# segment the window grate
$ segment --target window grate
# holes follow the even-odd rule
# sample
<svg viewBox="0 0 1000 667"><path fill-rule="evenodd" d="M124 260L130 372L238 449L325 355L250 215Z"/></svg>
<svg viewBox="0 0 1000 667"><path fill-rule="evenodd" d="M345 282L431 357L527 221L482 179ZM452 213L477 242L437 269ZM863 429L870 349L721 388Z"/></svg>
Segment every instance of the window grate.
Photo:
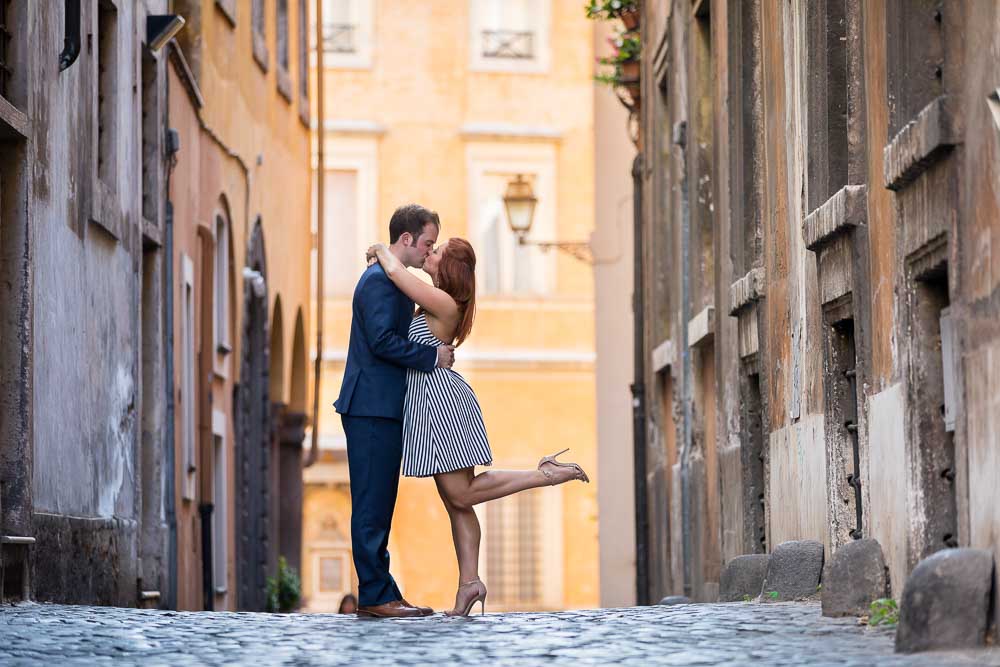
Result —
<svg viewBox="0 0 1000 667"><path fill-rule="evenodd" d="M530 59L534 57L534 33L530 31L502 30L482 30L482 56L489 58L518 59Z"/></svg>
<svg viewBox="0 0 1000 667"><path fill-rule="evenodd" d="M13 73L8 61L9 55L9 48L13 35L9 28L10 19L9 0L0 0L0 96L9 97L8 87Z"/></svg>
<svg viewBox="0 0 1000 667"><path fill-rule="evenodd" d="M323 34L324 50L329 53L353 53L357 52L356 38L357 26L353 24L337 23L325 23Z"/></svg>

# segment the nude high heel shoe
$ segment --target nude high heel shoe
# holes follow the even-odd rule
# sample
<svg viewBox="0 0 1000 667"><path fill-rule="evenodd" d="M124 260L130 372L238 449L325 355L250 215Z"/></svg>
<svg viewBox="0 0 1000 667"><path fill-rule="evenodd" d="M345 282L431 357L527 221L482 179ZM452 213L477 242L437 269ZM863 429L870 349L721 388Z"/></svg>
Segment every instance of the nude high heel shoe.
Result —
<svg viewBox="0 0 1000 667"><path fill-rule="evenodd" d="M462 594L463 589L469 591L464 595L472 595L467 599L462 601L465 604L461 607L457 604L455 609L443 612L448 616L459 616L468 617L472 608L477 601L481 604L481 615L485 614L485 601L487 594L487 590L481 579L477 579L459 585L459 594Z"/></svg>
<svg viewBox="0 0 1000 667"><path fill-rule="evenodd" d="M585 471L577 463L565 463L557 461L555 458L569 451L569 447L563 450L553 455L544 457L539 461L538 470L544 474L546 478L550 480L550 485L556 484L550 471L543 469L544 464L549 463L557 467L574 468L577 472L577 478L587 483L590 481Z"/></svg>

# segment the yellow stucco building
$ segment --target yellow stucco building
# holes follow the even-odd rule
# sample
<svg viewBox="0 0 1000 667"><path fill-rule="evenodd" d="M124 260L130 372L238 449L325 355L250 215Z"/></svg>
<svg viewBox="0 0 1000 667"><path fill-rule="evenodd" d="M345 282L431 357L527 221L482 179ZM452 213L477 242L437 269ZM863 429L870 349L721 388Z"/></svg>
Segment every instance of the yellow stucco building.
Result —
<svg viewBox="0 0 1000 667"><path fill-rule="evenodd" d="M442 241L455 235L470 239L478 253L479 310L472 336L457 352L456 369L471 383L482 405L497 467L533 468L541 456L571 446L569 457L587 468L593 482L540 489L478 507L483 529L481 572L489 588L489 609L557 609L596 606L599 601L593 281L591 266L565 253L516 244L501 201L507 183L519 174L531 181L538 202L530 239L587 241L594 227L593 27L578 0L441 0L433 3L384 0L327 0L324 4L325 168L325 300L320 461L305 472L302 579L306 610L335 610L343 594L356 590L350 551L350 503L344 435L332 404L339 391L348 342L351 292L364 266L364 249L375 240L387 241L389 216L398 205L414 201L440 212ZM391 540L392 572L409 600L441 609L451 607L458 576L447 516L431 479L402 479Z"/></svg>

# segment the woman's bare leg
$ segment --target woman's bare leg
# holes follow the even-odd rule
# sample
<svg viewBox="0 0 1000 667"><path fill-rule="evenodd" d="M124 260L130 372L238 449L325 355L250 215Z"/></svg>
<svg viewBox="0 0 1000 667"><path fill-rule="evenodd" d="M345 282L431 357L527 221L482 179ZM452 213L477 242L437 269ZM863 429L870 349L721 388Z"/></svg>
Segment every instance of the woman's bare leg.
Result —
<svg viewBox="0 0 1000 667"><path fill-rule="evenodd" d="M455 549L459 567L459 584L477 580L479 576L478 572L479 552L481 537L481 531L478 519L472 507L462 508L456 507L449 499L446 493L443 489L438 475L435 479L442 500L449 515ZM450 474L465 474L468 478L472 478L473 468L466 468Z"/></svg>
<svg viewBox="0 0 1000 667"><path fill-rule="evenodd" d="M548 472L553 476L547 477L541 470L489 470L472 476L472 468L466 468L451 472L435 475L435 480L443 498L447 499L454 507L468 509L480 503L504 497L529 489L566 482L576 478L578 474L571 468L550 466Z"/></svg>

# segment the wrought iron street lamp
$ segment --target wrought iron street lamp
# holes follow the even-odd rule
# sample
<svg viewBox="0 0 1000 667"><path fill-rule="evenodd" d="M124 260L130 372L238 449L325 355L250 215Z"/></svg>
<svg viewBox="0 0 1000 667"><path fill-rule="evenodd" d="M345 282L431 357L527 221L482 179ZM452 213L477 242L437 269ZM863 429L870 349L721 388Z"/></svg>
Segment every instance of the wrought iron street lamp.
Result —
<svg viewBox="0 0 1000 667"><path fill-rule="evenodd" d="M592 264L594 260L589 242L581 241L533 241L526 238L532 226L535 209L538 200L534 193L530 182L526 181L522 175L518 174L515 179L508 183L503 199L509 225L513 233L517 236L519 245L534 245L545 251L554 248L561 250L586 263Z"/></svg>

